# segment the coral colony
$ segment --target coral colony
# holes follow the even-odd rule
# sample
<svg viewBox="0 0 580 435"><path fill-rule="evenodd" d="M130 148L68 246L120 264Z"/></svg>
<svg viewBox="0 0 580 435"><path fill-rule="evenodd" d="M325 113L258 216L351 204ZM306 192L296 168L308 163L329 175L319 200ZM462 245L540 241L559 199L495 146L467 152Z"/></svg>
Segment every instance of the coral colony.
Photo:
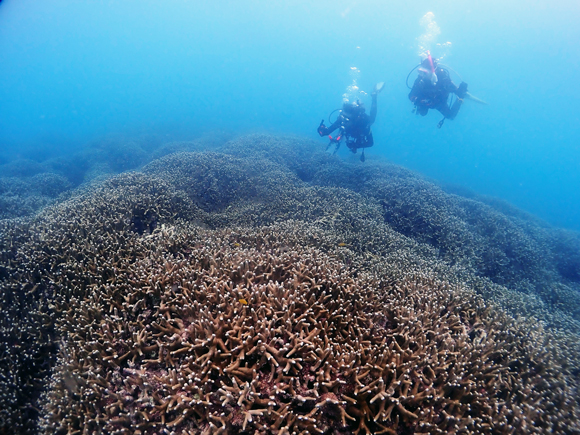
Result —
<svg viewBox="0 0 580 435"><path fill-rule="evenodd" d="M450 194L405 169L372 161L364 169L314 150L316 145L302 139L254 135L228 142L213 152L181 152L154 160L139 172L125 173L74 192L32 217L0 221L0 309L0 433L49 434L559 434L580 433L580 363L578 290L580 265L578 238L547 228L506 205ZM564 246L573 254L565 261L556 254Z"/></svg>

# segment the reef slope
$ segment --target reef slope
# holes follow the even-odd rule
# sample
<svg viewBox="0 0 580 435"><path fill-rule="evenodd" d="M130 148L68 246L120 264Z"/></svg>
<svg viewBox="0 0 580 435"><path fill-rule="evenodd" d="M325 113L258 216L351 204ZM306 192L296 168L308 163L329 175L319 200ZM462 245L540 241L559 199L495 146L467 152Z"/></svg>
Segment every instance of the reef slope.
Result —
<svg viewBox="0 0 580 435"><path fill-rule="evenodd" d="M164 146L155 151L160 156L136 172L123 174L74 192L31 218L0 221L0 306L4 315L0 323L0 433L170 433L203 434L216 433L439 434L456 433L493 434L579 433L580 330L579 319L580 244L577 234L552 229L529 216L483 198L454 195L412 172L385 162L350 163L321 152L319 144L303 139L251 134L204 151L196 142L195 152L166 153L176 146Z"/></svg>

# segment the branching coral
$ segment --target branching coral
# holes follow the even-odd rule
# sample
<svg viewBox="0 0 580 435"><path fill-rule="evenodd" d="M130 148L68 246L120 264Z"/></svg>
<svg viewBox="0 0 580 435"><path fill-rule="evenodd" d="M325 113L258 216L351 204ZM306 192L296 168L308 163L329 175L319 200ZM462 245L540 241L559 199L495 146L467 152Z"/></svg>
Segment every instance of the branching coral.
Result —
<svg viewBox="0 0 580 435"><path fill-rule="evenodd" d="M342 264L315 250L289 250L256 234L250 249L235 245L232 233L204 237L203 246L199 234L173 233L172 254L167 254L162 246L171 235L160 233L155 238L142 240L152 254L131 264L112 282L97 286L84 298L73 298L62 307L67 313L59 327L66 338L59 369L53 381L46 407L46 431L67 433L82 428L110 433L154 433L166 428L177 433L255 432L272 433L443 433L467 431L471 433L524 433L528 426L559 432L558 422L546 421L540 402L545 392L537 385L539 376L550 376L549 368L538 368L531 349L519 348L523 333L506 318L495 315L472 294L447 287L428 278L393 283L364 275L354 279ZM574 414L574 400L566 399L566 407Z"/></svg>
<svg viewBox="0 0 580 435"><path fill-rule="evenodd" d="M59 339L53 329L54 320L61 315L55 304L55 298L68 298L82 292L89 291L96 282L114 279L116 269L140 255L131 247L134 239L142 233L145 237L152 231L179 216L196 216L197 210L182 196L174 192L161 180L135 174L129 174L106 183L67 202L47 210L42 217L26 222L2 222L0 234L0 308L3 314L0 318L0 431L6 430L10 433L34 433L38 408L37 401L53 364Z"/></svg>
<svg viewBox="0 0 580 435"><path fill-rule="evenodd" d="M548 253L544 271L519 279L544 257L537 252L548 236L511 218L497 217L489 207L449 195L395 166L369 165L365 168L343 165L333 157L316 154L312 160L304 151L312 143L277 140L261 135L230 142L221 150L233 153L185 153L167 156L145 168L144 173L125 174L84 190L28 221L0 221L0 343L0 433L113 433L168 434L251 433L406 434L469 433L494 434L579 433L579 325L553 308L572 313L574 270L557 257L558 267L572 271L561 281ZM510 263L496 272L497 281L531 293L513 293L480 272L507 259ZM535 296L540 287L556 290L551 306ZM576 252L567 238L550 238L552 245L561 244ZM501 307L530 318L514 320ZM554 319L558 314L560 323L541 324L534 319ZM248 145L254 153L250 159L242 153ZM487 262L482 249L497 256ZM495 240L493 251L486 241Z"/></svg>

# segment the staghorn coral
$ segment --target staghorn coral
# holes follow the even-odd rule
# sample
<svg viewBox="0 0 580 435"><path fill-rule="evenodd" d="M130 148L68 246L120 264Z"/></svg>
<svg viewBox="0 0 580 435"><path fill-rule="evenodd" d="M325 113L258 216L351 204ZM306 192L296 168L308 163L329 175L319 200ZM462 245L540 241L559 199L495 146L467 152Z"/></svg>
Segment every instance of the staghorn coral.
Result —
<svg viewBox="0 0 580 435"><path fill-rule="evenodd" d="M347 189L350 196L354 191L382 206L384 221L396 231L422 244L427 244L439 250L439 258L452 267L463 268L480 277L519 291L540 296L544 303L577 318L575 306L574 297L580 286L574 255L579 247L569 238L560 243L556 234L543 223L511 207L488 198L476 197L477 201L446 193L434 184L403 168L388 163L349 164L322 152L323 144L301 138L289 137L282 138L266 135L248 135L223 144L220 154L198 153L194 156L182 154L154 162L146 168L146 172L168 178L178 188L184 191L202 208L211 213L211 221L205 222L214 228L229 225L264 225L286 219L309 219L310 206L323 192L312 193L311 185ZM160 139L112 137L95 141L93 148L108 150L113 146L127 151L134 147L141 149L139 162L126 158L132 166L149 159L142 152L201 148L206 144L213 149L225 140L224 134L216 138L202 138L192 142L160 144ZM7 218L32 214L51 202L43 197L29 197L25 200L9 195L1 198ZM75 160L74 168L80 168L85 177L95 177L95 171L112 173L112 169L100 163L91 170L83 166L83 160L98 151L88 148L85 157ZM67 176L75 171L69 165L62 173ZM557 289L558 297L553 298L553 289ZM562 281L567 288L562 288L557 281ZM310 186L299 182L308 181ZM106 154L100 155L101 162ZM494 207L485 206L482 201Z"/></svg>
<svg viewBox="0 0 580 435"><path fill-rule="evenodd" d="M15 218L33 214L41 209L54 202L57 197L68 190L72 187L65 178L57 174L49 173L41 173L32 177L20 178L10 177L0 178L0 219Z"/></svg>
<svg viewBox="0 0 580 435"><path fill-rule="evenodd" d="M51 204L54 201L48 198L35 195L20 196L10 195L0 195L0 219L12 219L32 215L38 211Z"/></svg>
<svg viewBox="0 0 580 435"><path fill-rule="evenodd" d="M23 178L30 177L42 172L42 165L34 160L23 158L18 158L0 166L0 176L5 177L14 177Z"/></svg>
<svg viewBox="0 0 580 435"><path fill-rule="evenodd" d="M174 141L163 144L153 151L151 156L153 161L170 154L186 152L200 152L213 151L223 145L227 140L231 138L230 134L223 132L215 132L210 135L204 136L193 140L179 141Z"/></svg>
<svg viewBox="0 0 580 435"><path fill-rule="evenodd" d="M384 221L395 230L420 243L432 246L439 251L439 258L451 266L467 269L469 273L519 291L540 296L544 302L556 309L562 309L564 315L572 315L578 320L576 308L569 310L560 301L566 300L571 308L576 306L575 296L579 289L579 282L575 273L575 258L578 246L573 237L560 237L558 232L536 218L485 197L476 200L447 193L434 183L398 166L387 164L371 164L364 167L336 161L320 167L312 178L315 184L325 186L341 186L357 192L382 206ZM563 291L555 306L551 295L555 282L563 282L568 288Z"/></svg>
<svg viewBox="0 0 580 435"><path fill-rule="evenodd" d="M210 214L205 222L215 229L226 226L259 226L292 219L312 222L320 218L330 221L349 219L353 222L360 219L371 220L381 220L380 210L376 206L368 204L361 196L344 189L326 188L307 186L292 173L267 160L239 158L217 153L177 153L158 160L144 167L144 172L167 180L184 193L195 203Z"/></svg>
<svg viewBox="0 0 580 435"><path fill-rule="evenodd" d="M384 222L396 231L422 244L430 245L438 250L437 257L451 267L521 292L540 296L545 304L577 318L575 295L578 284L566 280L559 299L552 298L554 283L562 280L557 262L558 254L549 230L517 217L508 217L482 203L446 193L435 185L402 168L387 164L351 165L313 150L306 152L309 142L274 138L264 135L252 135L226 144L221 150L235 154L234 158L218 154L176 154L147 165L144 171L170 180L210 214L208 224L215 228L227 225L265 225L288 219L315 220L323 215L332 216L337 212L334 205L340 197L354 198L359 203L371 208L381 207ZM358 232L353 238L367 237L365 233ZM198 183L189 183L193 173ZM316 185L302 183L306 178ZM559 322L557 314L550 322Z"/></svg>
<svg viewBox="0 0 580 435"><path fill-rule="evenodd" d="M190 199L196 203L199 207L208 212L220 211L227 207L234 201L239 200L243 201L256 196L254 177L259 173L250 162L237 159L227 155L216 153L208 152L206 153L182 153L172 154L151 163L144 168L144 172L163 177L168 180L177 188L186 192Z"/></svg>
<svg viewBox="0 0 580 435"><path fill-rule="evenodd" d="M487 229L478 234L478 219L494 219L489 208L474 206L393 165L351 166L327 156L317 168L292 140L274 141L290 161L261 153L270 139L262 135L251 156L202 153L173 154L147 166L144 173L126 174L76 192L70 200L50 208L32 220L0 222L0 308L7 314L0 323L0 433L38 433L68 433L207 433L216 432L239 433L440 433L578 433L579 323L561 311L572 313L574 279L560 282L558 273L544 273L527 287L529 293L516 292L489 280L476 267ZM385 223L386 210L381 200L392 189L391 182L405 186L391 212L398 213L407 194L413 207L425 197L425 210L414 207L409 219L428 219L428 212L438 210L431 228L440 229L435 239L451 243L456 227L466 247L456 242L450 256L424 235ZM548 234L511 219L495 227L499 234L509 224L529 237L532 252ZM557 290L560 300L548 303L536 296L541 282ZM521 290L524 281L513 277L505 282ZM235 141L241 151L252 139ZM513 320L502 308L527 319ZM557 241L575 252L569 239Z"/></svg>
<svg viewBox="0 0 580 435"><path fill-rule="evenodd" d="M30 180L31 189L35 191L40 195L55 199L59 195L71 189L72 185L68 182L66 178L60 175L52 173L44 173L33 176Z"/></svg>
<svg viewBox="0 0 580 435"><path fill-rule="evenodd" d="M263 134L250 134L230 141L224 144L220 151L240 158L257 158L264 159L287 168L303 181L310 182L320 168L338 162L337 158L321 151L319 142L300 137L291 136L279 137Z"/></svg>
<svg viewBox="0 0 580 435"><path fill-rule="evenodd" d="M57 206L47 209L41 216L29 221L3 221L0 226L0 308L3 314L0 318L0 432L10 427L9 433L34 433L38 411L37 401L54 361L58 336L54 331L54 320L60 315L54 304L56 296L66 298L74 291L91 283L91 273L98 273L104 280L113 275L120 250L131 257L137 254L131 250L132 240L140 234L147 234L165 222L186 215L191 219L199 213L183 196L175 192L162 180L138 174L128 174L109 181Z"/></svg>
<svg viewBox="0 0 580 435"><path fill-rule="evenodd" d="M570 283L580 283L580 233L563 230L553 231L551 235L551 241L552 249L555 253L556 261L556 266L561 276Z"/></svg>
<svg viewBox="0 0 580 435"><path fill-rule="evenodd" d="M525 341L523 331L505 317L493 313L472 293L450 288L427 277L395 283L360 275L354 280L345 265L315 250L290 250L279 232L246 234L242 239L231 230L212 235L191 231L180 232L173 228L141 240L149 255L131 264L112 281L94 286L90 294L63 302L66 314L59 326L65 338L59 367L47 399L44 428L47 433L71 433L80 429L110 433L251 433L442 433L467 431L471 433L563 433L577 417L577 404L567 383L559 379L558 369L538 346L537 338ZM561 415L546 415L539 403L550 398L545 385L562 388L552 399L560 400Z"/></svg>

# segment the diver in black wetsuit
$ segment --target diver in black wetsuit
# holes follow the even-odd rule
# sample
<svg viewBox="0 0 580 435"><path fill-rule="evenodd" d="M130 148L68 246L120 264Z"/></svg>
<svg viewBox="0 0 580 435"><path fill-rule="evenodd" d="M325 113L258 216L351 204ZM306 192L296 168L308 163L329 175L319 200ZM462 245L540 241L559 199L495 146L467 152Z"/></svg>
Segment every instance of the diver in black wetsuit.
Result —
<svg viewBox="0 0 580 435"><path fill-rule="evenodd" d="M329 134L330 140L329 147L333 142L336 146L335 153L338 149L343 138L351 152L356 153L359 148L363 149L361 157L361 161L365 160L364 153L364 148L372 147L374 143L371 126L375 121L377 113L377 95L382 89L385 84L381 82L375 85L374 89L371 95L372 101L370 115L366 114L364 106L360 101L344 103L341 111L335 122L331 126L325 127L323 119L318 128L318 132L321 137ZM336 138L332 138L330 134L339 128L340 130Z"/></svg>
<svg viewBox="0 0 580 435"><path fill-rule="evenodd" d="M444 117L438 124L439 129L442 126L445 119L449 119L453 120L456 116L460 108L467 93L467 83L463 82L457 87L452 81L448 71L444 68L438 66L436 61L429 57L421 63L418 76L409 94L409 99L414 103L415 107L416 113L425 116L429 109L437 109ZM450 108L448 104L448 97L452 92L458 97Z"/></svg>

